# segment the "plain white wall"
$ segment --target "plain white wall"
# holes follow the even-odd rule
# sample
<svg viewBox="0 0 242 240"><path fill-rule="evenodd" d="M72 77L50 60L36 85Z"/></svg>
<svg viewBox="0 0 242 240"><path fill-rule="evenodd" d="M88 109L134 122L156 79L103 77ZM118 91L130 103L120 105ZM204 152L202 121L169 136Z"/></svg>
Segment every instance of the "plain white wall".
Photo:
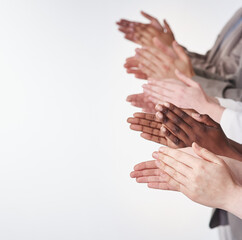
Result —
<svg viewBox="0 0 242 240"><path fill-rule="evenodd" d="M131 56L134 52L135 45L123 39L114 22L123 17L136 20L143 20L138 11L144 10L156 16L161 20L165 17L171 25L178 41L192 50L203 53L211 47L222 27L240 5L240 0L188 1L173 0L169 1L125 0L120 1L102 0L78 1L62 0L22 1L0 0L0 192L0 239L6 240L61 239L105 240L190 239L202 240L217 239L217 232L208 228L210 209L194 203L179 193L151 190L129 178L129 174L136 163L151 159L151 153L157 149L158 145L141 139L138 133L130 131L126 119L137 110L124 101L128 94L140 92L142 82L126 74L122 66L126 57Z"/></svg>

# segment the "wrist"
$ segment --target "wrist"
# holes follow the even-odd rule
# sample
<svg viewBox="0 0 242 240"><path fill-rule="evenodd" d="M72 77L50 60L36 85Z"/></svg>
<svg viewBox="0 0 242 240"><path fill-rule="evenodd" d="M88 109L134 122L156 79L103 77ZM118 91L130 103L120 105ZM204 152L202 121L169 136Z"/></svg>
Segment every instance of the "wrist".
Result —
<svg viewBox="0 0 242 240"><path fill-rule="evenodd" d="M224 209L233 214L242 219L242 207L241 209L242 201L242 186L235 183L234 182L234 186L228 194L227 197L228 195Z"/></svg>
<svg viewBox="0 0 242 240"><path fill-rule="evenodd" d="M204 113L208 114L212 119L218 123L220 123L221 118L225 109L225 108L221 106L216 102L213 99L209 98L206 103L206 104L203 108Z"/></svg>

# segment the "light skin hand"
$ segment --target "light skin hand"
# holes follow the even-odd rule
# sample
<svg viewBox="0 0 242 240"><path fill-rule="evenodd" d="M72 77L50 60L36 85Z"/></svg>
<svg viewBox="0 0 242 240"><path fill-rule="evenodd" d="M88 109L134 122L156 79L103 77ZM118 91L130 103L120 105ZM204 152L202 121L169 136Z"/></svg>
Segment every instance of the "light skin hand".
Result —
<svg viewBox="0 0 242 240"><path fill-rule="evenodd" d="M159 111L156 114L156 118L162 122L164 127L161 128L165 136L172 141L176 137L174 143L180 147L189 146L194 142L196 142L203 147L219 155L230 157L234 158L241 161L242 159L242 155L231 145L229 140L224 133L219 124L214 121L207 115L201 115L197 113L192 113L192 117L187 114L181 109L170 103L164 103L164 105L157 105L155 109Z"/></svg>
<svg viewBox="0 0 242 240"><path fill-rule="evenodd" d="M185 76L176 70L175 72L177 77L180 81L180 83L177 81L170 82L172 81L169 79L165 79L162 81L152 79L147 82L149 84L143 85L144 91L149 95L149 99L156 104L163 102L170 102L175 105L181 108L190 109L194 109L200 113L207 114L212 117L215 121L220 122L224 109L224 107L220 106L215 100L207 95L202 88L200 84Z"/></svg>
<svg viewBox="0 0 242 240"><path fill-rule="evenodd" d="M150 23L146 24L130 21L123 19L116 23L119 25L119 31L123 32L125 34L125 38L131 41L141 45L144 46L155 46L152 40L155 36L156 37L165 44L167 45L171 45L172 41L174 41L174 36L172 31L169 25L165 19L164 22L164 26L161 25L159 21L155 18L144 12L141 12L142 15L150 21Z"/></svg>
<svg viewBox="0 0 242 240"><path fill-rule="evenodd" d="M194 74L192 66L189 58L186 54L183 48L174 41L172 45L175 55L171 56L172 53L168 50L165 52L160 49L152 47L144 47L141 49L136 49L136 54L135 56L139 62L139 66L140 70L146 74L150 78L158 79L158 80L166 78L177 78L177 75L175 73L175 69L177 69L184 73L187 76L192 77Z"/></svg>
<svg viewBox="0 0 242 240"><path fill-rule="evenodd" d="M236 194L238 187L229 169L223 160L214 154L194 143L193 148L194 152L201 158L197 158L177 150L166 148L161 148L159 152L155 152L153 155L157 160L157 166L175 180L179 185L179 190L192 200L203 205L211 207L229 210L231 205L231 201L234 202L233 198Z"/></svg>
<svg viewBox="0 0 242 240"><path fill-rule="evenodd" d="M161 169L157 166L157 161L155 160L150 160L152 161L143 162L136 165L135 165L134 169L135 170L130 173L130 177L132 178L136 178L137 183L147 183L148 187L156 189L165 190L169 190L178 191L179 189L179 184Z"/></svg>
<svg viewBox="0 0 242 240"><path fill-rule="evenodd" d="M140 79L144 79L145 80L148 78L146 74L144 73L138 68L139 64L138 60L134 57L130 57L126 59L126 64L125 62L124 66L126 69L127 73L134 74L136 78Z"/></svg>
<svg viewBox="0 0 242 240"><path fill-rule="evenodd" d="M152 141L161 144L174 148L178 148L177 147L170 139L166 139L165 135L160 131L160 129L162 125L159 121L157 121L155 116L154 114L142 113L135 113L132 117L127 119L127 122L130 123L130 128L135 131L139 131L142 132L141 135L144 139Z"/></svg>
<svg viewBox="0 0 242 240"><path fill-rule="evenodd" d="M129 95L126 100L126 101L131 103L134 106L140 108L145 112L150 113L155 113L155 106L153 102L149 101L147 95L144 93L139 93L141 94L137 94Z"/></svg>
<svg viewBox="0 0 242 240"><path fill-rule="evenodd" d="M179 191L195 202L210 207L224 209L242 218L242 211L241 207L242 195L242 189L240 185L238 185L226 163L221 158L205 149L193 143L194 156L182 151L169 148L160 148L159 152L154 152L153 156L156 160L149 161L140 163L136 165L130 175L132 178L136 178L137 183L147 183L148 187L163 190L168 190Z"/></svg>

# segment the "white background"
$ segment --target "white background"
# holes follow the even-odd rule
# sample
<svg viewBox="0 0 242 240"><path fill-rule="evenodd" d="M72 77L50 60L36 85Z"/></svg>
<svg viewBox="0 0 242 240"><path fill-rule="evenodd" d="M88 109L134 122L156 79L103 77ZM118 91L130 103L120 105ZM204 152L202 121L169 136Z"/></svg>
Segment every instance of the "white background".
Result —
<svg viewBox="0 0 242 240"><path fill-rule="evenodd" d="M194 203L179 193L165 192L149 189L129 178L129 174L135 164L142 161L150 160L152 152L157 149L158 145L141 139L138 133L130 131L126 120L136 109L125 102L126 95L140 92L142 82L126 74L122 66L126 57L133 55L135 44L125 41L114 23L121 18L146 21L138 14L141 9L161 19L166 18L174 30L177 41L192 50L203 53L211 47L222 27L239 7L240 0L186 1L177 0L163 1L159 0L149 1L142 0L102 1L56 1L51 0L33 1L9 1L0 1L0 186L0 240L64 239L100 240L130 240L191 239L202 240L217 239L217 231L208 229L210 209Z"/></svg>

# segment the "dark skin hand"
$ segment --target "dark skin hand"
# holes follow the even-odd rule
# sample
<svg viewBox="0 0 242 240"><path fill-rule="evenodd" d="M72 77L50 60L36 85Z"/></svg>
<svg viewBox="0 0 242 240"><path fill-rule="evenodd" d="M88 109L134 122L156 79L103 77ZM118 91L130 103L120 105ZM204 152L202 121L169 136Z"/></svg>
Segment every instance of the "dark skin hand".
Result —
<svg viewBox="0 0 242 240"><path fill-rule="evenodd" d="M185 112L181 109L169 103L164 103L164 105L157 105L156 108L157 111L156 116L164 126L161 130L165 136L176 144L180 148L187 146L191 146L193 142L197 143L201 146L219 155L229 157L240 160L242 160L242 155L235 149L231 143L231 140L227 138L219 124L211 119L208 115L201 115L197 113L193 113L191 117Z"/></svg>
<svg viewBox="0 0 242 240"><path fill-rule="evenodd" d="M133 130L137 131L141 131L141 137L148 140L173 148L177 148L179 147L175 144L171 140L166 138L164 134L160 130L162 126L162 123L158 120L156 118L155 114L143 113L135 113L134 116L127 119L127 122L130 123L130 128Z"/></svg>

